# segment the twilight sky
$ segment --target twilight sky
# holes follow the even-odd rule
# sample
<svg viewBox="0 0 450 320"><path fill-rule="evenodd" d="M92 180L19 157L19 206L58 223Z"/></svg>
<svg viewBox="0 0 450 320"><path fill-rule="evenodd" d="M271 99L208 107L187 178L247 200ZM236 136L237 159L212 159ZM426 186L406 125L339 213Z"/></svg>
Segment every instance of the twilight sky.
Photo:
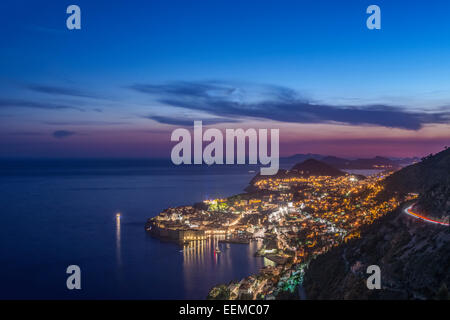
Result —
<svg viewBox="0 0 450 320"><path fill-rule="evenodd" d="M170 157L170 133L177 127L192 127L194 120L202 120L205 126L221 128L280 128L280 155L310 152L351 157L383 155L390 156L419 156L438 151L450 143L450 3L446 1L367 1L363 0L329 1L320 0L272 1L197 0L107 1L17 1L0 2L0 157ZM66 7L74 3L81 7L82 29L73 31L66 29ZM381 30L367 30L365 9L373 3L381 7Z"/></svg>

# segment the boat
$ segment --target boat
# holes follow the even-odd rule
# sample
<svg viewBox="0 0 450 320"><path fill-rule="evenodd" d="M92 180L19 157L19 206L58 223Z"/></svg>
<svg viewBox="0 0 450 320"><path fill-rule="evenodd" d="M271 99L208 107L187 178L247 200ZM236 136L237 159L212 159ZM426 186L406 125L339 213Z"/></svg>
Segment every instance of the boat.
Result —
<svg viewBox="0 0 450 320"><path fill-rule="evenodd" d="M218 246L216 246L215 251L216 253L220 253L221 252Z"/></svg>

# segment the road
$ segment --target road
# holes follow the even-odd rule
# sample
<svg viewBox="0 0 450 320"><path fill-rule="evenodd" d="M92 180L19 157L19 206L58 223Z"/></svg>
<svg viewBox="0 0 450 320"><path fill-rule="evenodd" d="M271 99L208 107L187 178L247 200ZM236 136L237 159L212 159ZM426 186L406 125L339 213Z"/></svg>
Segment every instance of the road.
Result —
<svg viewBox="0 0 450 320"><path fill-rule="evenodd" d="M418 214L412 211L413 204L404 209L404 213L417 219L419 219L428 223L444 225L445 226L449 226L449 223L446 223L439 221L434 220Z"/></svg>

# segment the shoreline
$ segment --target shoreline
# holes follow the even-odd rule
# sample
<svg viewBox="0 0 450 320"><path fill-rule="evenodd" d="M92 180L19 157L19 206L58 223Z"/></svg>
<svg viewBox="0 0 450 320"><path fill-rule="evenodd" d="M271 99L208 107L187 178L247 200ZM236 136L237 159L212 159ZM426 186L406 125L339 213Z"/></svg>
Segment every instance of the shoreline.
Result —
<svg viewBox="0 0 450 320"><path fill-rule="evenodd" d="M371 223L397 206L400 199L392 198L376 198L383 188L380 182L386 174L379 174L367 177L343 172L316 160L307 160L294 166L290 171L285 170L272 177L265 177L258 175L252 178L244 193L236 194L226 198L208 200L190 205L165 209L157 216L148 220L146 224L146 231L156 238L170 240L181 245L208 239L215 236L222 236L213 247L214 256L221 253L218 244L248 244L257 239L263 239L262 246L253 256L266 258L271 262L249 276L239 280L231 279L228 285L222 283L212 287L206 299L282 299L295 297L298 287L303 281L304 268L310 259L322 254L334 247L360 235L359 230L362 225Z"/></svg>

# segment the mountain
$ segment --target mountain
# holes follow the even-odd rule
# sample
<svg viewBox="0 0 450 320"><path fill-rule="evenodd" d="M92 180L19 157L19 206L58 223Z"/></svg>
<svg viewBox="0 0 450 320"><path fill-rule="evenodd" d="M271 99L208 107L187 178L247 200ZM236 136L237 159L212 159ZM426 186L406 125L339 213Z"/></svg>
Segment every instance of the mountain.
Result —
<svg viewBox="0 0 450 320"><path fill-rule="evenodd" d="M321 176L330 176L334 177L341 176L347 174L333 167L318 160L313 159L309 159L299 163L295 164L290 170L280 169L276 175L270 176L270 178L275 179L280 179L292 177L298 177ZM254 188L254 184L259 180L267 178L267 176L263 176L258 173L250 182L249 186L245 190L248 192L258 191Z"/></svg>
<svg viewBox="0 0 450 320"><path fill-rule="evenodd" d="M385 193L391 193L395 192L402 193L408 193L413 192L421 194L416 206L418 210L425 213L430 216L441 217L450 215L450 149L447 149L435 155L431 155L425 158L420 162L406 167L401 170L396 172L385 179L384 184L386 189Z"/></svg>
<svg viewBox="0 0 450 320"><path fill-rule="evenodd" d="M309 154L297 154L287 157L281 157L280 160L280 168L282 168L286 169L290 168L296 164L304 161L309 159L313 159L320 160L326 157L325 155L315 154L307 153Z"/></svg>
<svg viewBox="0 0 450 320"><path fill-rule="evenodd" d="M384 169L395 170L419 161L419 158L390 158L378 156L371 158L349 159L333 156L329 156L317 154L312 154L298 154L288 157L280 158L280 167L287 169L291 167L295 164L310 159L319 160L336 168L343 169Z"/></svg>
<svg viewBox="0 0 450 320"><path fill-rule="evenodd" d="M351 166L352 160L341 158L333 156L328 156L324 158L323 157L322 161L328 164L337 168L346 168L350 166Z"/></svg>
<svg viewBox="0 0 450 320"><path fill-rule="evenodd" d="M421 159L417 157L396 158L395 158L389 158L395 162L402 167L404 167L421 161Z"/></svg>
<svg viewBox="0 0 450 320"><path fill-rule="evenodd" d="M306 272L303 285L308 299L425 299L450 298L447 291L450 286L450 251L448 247L450 240L450 235L448 227L428 224L407 216L399 210L393 214L385 216L367 228L362 234L360 238L336 248L312 261ZM366 285L367 275L366 270L369 265L379 265L381 272L381 290L369 290Z"/></svg>
<svg viewBox="0 0 450 320"><path fill-rule="evenodd" d="M305 161L305 160L309 159L313 159L320 160L327 156L324 156L324 155L308 153L309 154L295 154L295 155L283 158L283 159L288 160L295 161L296 163Z"/></svg>
<svg viewBox="0 0 450 320"><path fill-rule="evenodd" d="M373 158L363 159L365 158L350 160L341 158L333 157L326 157L321 160L326 163L341 169L398 169L400 166L399 161L389 159L384 157L377 156Z"/></svg>
<svg viewBox="0 0 450 320"><path fill-rule="evenodd" d="M395 211L381 218L371 225L364 227L361 231L361 238L352 240L318 257L310 263L306 272L303 285L308 299L450 299L449 291L450 285L450 249L450 227L429 223L404 214L403 207ZM414 211L421 209L423 214L434 214L441 217L449 213L450 205L449 197L450 159L450 148L426 158L422 162L405 168L390 176L384 181L387 192L420 192ZM368 265L379 265L381 272L381 290L369 290L365 284L369 275L366 272Z"/></svg>
<svg viewBox="0 0 450 320"><path fill-rule="evenodd" d="M334 167L327 164L321 161L313 159L309 159L301 163L297 164L291 168L292 173L296 175L300 175L305 177L314 176L330 176L334 177L341 176L345 175L346 173L339 170Z"/></svg>

